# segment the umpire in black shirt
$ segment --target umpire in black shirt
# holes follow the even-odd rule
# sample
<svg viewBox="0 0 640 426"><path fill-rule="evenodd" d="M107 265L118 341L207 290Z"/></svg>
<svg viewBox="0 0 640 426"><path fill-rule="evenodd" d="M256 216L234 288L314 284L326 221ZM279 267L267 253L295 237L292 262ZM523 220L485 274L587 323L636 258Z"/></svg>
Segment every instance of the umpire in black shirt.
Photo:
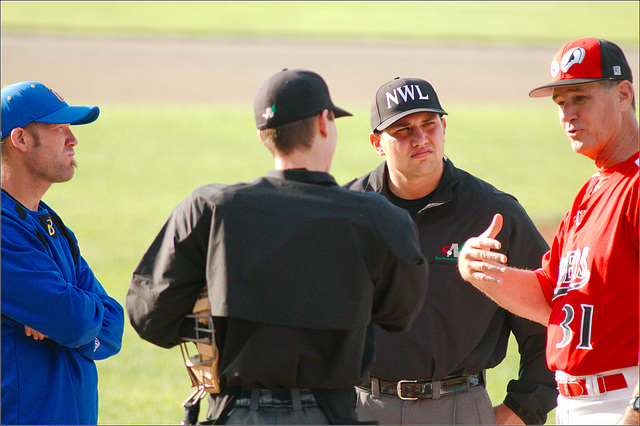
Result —
<svg viewBox="0 0 640 426"><path fill-rule="evenodd" d="M529 269L537 269L548 246L523 208L514 197L460 169L444 154L446 119L435 90L427 81L415 78L397 78L379 87L372 103L370 143L385 160L378 168L346 185L353 190L380 193L410 213L418 226L422 250L429 263L430 277L429 288L424 308L408 332L391 334L375 326L376 359L371 371L372 381L358 389L357 413L361 419L376 420L385 424L496 424L545 424L548 412L556 406L557 391L553 374L547 367L545 357L546 327L507 312L475 288L471 289L459 274L457 266L458 252L469 237L480 234L491 222L495 211L500 211L506 220L499 238L511 265ZM504 359L511 332L517 340L520 356L519 376L508 383L505 399L493 407L485 388L485 370L496 366Z"/></svg>
<svg viewBox="0 0 640 426"><path fill-rule="evenodd" d="M275 158L275 170L249 183L202 186L175 208L134 272L126 302L131 323L141 337L161 347L171 348L179 343L181 337L193 333L186 320L203 286L207 286L220 356L219 371L222 393L210 395L209 420L231 423L280 423L315 424L356 423L354 387L367 379L373 356L371 322L393 333L407 330L422 308L427 288L428 266L418 244L417 229L409 214L375 193L357 193L338 186L329 171L338 138L334 117L352 115L332 104L325 81L313 72L286 69L269 78L258 90L253 107L260 138Z"/></svg>

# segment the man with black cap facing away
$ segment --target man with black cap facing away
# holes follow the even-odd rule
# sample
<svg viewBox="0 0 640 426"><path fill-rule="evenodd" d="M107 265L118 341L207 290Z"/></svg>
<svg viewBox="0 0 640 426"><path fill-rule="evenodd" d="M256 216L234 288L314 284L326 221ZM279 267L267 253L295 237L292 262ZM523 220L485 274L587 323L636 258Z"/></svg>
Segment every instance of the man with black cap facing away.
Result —
<svg viewBox="0 0 640 426"><path fill-rule="evenodd" d="M94 106L69 106L59 94L39 82L27 81L6 86L1 90L2 228L1 254L2 366L2 424L98 424L98 375L95 362L117 354L121 348L124 323L124 311L121 305L107 294L80 253L75 236L42 198L51 185L68 181L74 176L76 164L74 148L78 143L69 126L91 123L99 117L99 108Z"/></svg>
<svg viewBox="0 0 640 426"><path fill-rule="evenodd" d="M379 88L372 103L370 142L377 153L387 159L378 168L348 184L349 188L358 191L381 193L394 204L407 210L417 223L422 251L429 263L430 283L424 308L408 332L391 334L379 327L375 327L376 357L371 373L371 381L358 388L358 415L361 420L376 420L383 424L509 424L542 424L555 405L556 392L552 373L546 368L544 355L545 331L542 325L516 317L464 282L457 270L457 258L464 241L484 229L497 209L506 219L503 249L515 266L536 268L548 246L523 208L514 197L456 167L444 153L446 121L435 90L427 81L415 78L397 78ZM504 359L511 332L517 338L521 355L519 377L509 382L504 402L493 408L485 387L485 370L496 366Z"/></svg>
<svg viewBox="0 0 640 426"><path fill-rule="evenodd" d="M357 194L338 186L329 171L338 138L334 118L352 115L334 105L324 80L312 71L284 70L269 78L259 89L253 103L259 138L274 156L275 170L249 183L202 186L173 210L168 220L134 272L126 304L133 326L142 338L167 349L178 344L182 336L193 332L184 318L190 312L201 290L206 284L219 352L219 375L222 392L210 396L208 419L231 423L266 423L273 421L303 424L356 423L354 386L366 378L374 351L368 330L372 321L390 331L405 331L421 309L427 288L428 266L419 249L415 225L404 210L394 207L378 194Z"/></svg>
<svg viewBox="0 0 640 426"><path fill-rule="evenodd" d="M558 107L559 118L574 151L592 159L598 172L590 177L577 194L556 232L552 246L534 271L505 267L505 256L497 251L503 240L500 231L503 218L498 213L486 231L469 240L460 256L459 267L463 277L512 312L547 326L547 364L554 371L559 392L556 418L557 424L638 424L639 282L639 153L639 133L631 69L620 47L608 41L594 38L583 38L566 43L556 54L551 63L551 82L531 91L530 97L550 96Z"/></svg>

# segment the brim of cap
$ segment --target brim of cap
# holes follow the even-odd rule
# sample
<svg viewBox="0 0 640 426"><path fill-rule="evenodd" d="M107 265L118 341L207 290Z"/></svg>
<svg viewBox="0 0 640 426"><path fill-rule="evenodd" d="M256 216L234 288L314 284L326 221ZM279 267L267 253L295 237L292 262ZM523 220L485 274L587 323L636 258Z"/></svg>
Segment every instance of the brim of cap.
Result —
<svg viewBox="0 0 640 426"><path fill-rule="evenodd" d="M335 106L331 109L334 111L334 115L336 118L348 116L352 116L354 115L350 113L343 109L342 109Z"/></svg>
<svg viewBox="0 0 640 426"><path fill-rule="evenodd" d="M394 116L386 120L381 123L374 129L379 131L384 130L400 119L407 116L415 113L424 112L432 112L444 115L449 115L444 110L435 108L417 108L411 110L405 111Z"/></svg>
<svg viewBox="0 0 640 426"><path fill-rule="evenodd" d="M33 121L54 124L70 124L74 125L87 124L96 120L100 113L99 107L95 106L66 106L52 113Z"/></svg>
<svg viewBox="0 0 640 426"><path fill-rule="evenodd" d="M589 79L571 79L563 80L553 83L552 83L533 89L529 94L530 97L535 98L551 96L555 87L560 87L573 86L591 83L599 81L610 80L610 78L591 78Z"/></svg>

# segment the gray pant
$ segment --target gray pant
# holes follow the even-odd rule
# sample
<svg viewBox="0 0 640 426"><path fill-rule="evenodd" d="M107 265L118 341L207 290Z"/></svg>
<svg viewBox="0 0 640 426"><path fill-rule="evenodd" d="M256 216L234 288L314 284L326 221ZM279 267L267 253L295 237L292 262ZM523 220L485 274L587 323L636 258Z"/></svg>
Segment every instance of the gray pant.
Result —
<svg viewBox="0 0 640 426"><path fill-rule="evenodd" d="M229 414L225 424L329 424L329 420L318 404L314 396L310 390L291 389L275 390L253 388L250 393L250 400L247 394L240 394L234 403L234 407Z"/></svg>
<svg viewBox="0 0 640 426"><path fill-rule="evenodd" d="M279 424L329 424L327 417L319 407L312 407L308 408L304 408L300 411L286 410L267 410L260 408L257 410L252 410L248 408L234 408L231 412L225 424L270 424L274 425Z"/></svg>
<svg viewBox="0 0 640 426"><path fill-rule="evenodd" d="M356 412L360 421L377 421L381 424L389 425L396 424L491 424L495 426L496 422L491 401L487 392L483 386L478 386L465 391L443 396L439 399L423 399L412 401L403 400L393 396L383 395L379 398L373 398L370 392L357 387L357 401Z"/></svg>

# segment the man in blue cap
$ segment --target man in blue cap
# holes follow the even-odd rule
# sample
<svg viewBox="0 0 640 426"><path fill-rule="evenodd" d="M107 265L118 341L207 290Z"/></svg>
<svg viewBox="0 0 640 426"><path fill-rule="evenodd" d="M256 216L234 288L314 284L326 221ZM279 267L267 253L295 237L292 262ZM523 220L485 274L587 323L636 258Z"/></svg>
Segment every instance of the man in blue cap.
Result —
<svg viewBox="0 0 640 426"><path fill-rule="evenodd" d="M98 412L97 370L94 361L115 355L121 348L124 323L124 311L121 305L107 294L80 253L75 236L52 209L41 200L53 183L65 182L73 178L75 165L74 148L78 142L70 129L70 125L91 123L97 119L100 108L93 106L70 106L55 92L41 83L28 81L5 86L1 93L1 185L2 189L1 202L2 223L1 250L2 370L1 375L2 407L1 424L97 424Z"/></svg>

